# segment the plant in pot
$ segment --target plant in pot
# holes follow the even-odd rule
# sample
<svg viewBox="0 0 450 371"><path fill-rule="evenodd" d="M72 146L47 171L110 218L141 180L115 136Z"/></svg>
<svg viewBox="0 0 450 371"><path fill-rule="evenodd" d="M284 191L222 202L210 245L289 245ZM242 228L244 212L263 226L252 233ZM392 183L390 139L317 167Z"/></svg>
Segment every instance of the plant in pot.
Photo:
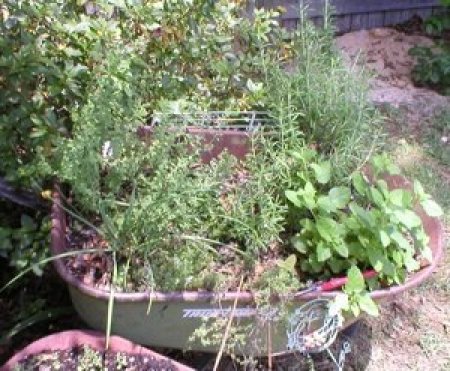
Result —
<svg viewBox="0 0 450 371"><path fill-rule="evenodd" d="M4 365L0 368L2 371L47 369L52 370L67 370L71 369L82 370L177 370L188 371L192 369L150 350L117 336L110 337L107 342L104 334L92 331L71 330L49 335L34 342L18 352Z"/></svg>
<svg viewBox="0 0 450 371"><path fill-rule="evenodd" d="M418 284L431 274L442 252L442 230L438 220L439 208L416 182L412 191L402 178L386 175L394 169L385 156L370 156L375 150L371 136L378 117L366 102L357 79L344 69L333 54L329 37L305 25L293 38L292 45L298 48L289 72L266 61L265 89L264 104L274 123L270 135L253 135L246 157L238 159L225 151L208 163L202 161L202 142L185 130L189 122L154 127L148 142L136 135L148 116L146 98L142 96L140 75L133 71L131 57L123 58L119 51L109 55L85 105L73 113L74 129L72 138L63 141L59 147L61 162L57 175L70 192L54 191L52 246L58 271L68 283L73 302L80 315L93 327L117 333L144 344L206 350L226 349L238 353L253 352L257 355L287 351L286 323L299 306L319 297L334 300L333 311L349 313L348 318L358 316L361 311L377 314L376 300L384 299ZM329 282L328 286L316 285L307 294L299 290L319 281ZM372 157L370 171L361 171L368 157ZM320 293L320 289L343 287L343 289ZM278 312L268 317L271 308Z"/></svg>

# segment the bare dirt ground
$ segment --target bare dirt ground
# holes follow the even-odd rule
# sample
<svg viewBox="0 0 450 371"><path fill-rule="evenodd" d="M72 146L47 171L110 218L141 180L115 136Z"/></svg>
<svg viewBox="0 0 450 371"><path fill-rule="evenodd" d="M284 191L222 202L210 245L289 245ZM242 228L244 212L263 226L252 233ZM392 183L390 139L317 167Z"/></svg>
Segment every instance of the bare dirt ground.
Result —
<svg viewBox="0 0 450 371"><path fill-rule="evenodd" d="M410 126L420 125L423 120L432 117L445 106L450 106L450 99L428 89L415 87L411 79L411 71L416 60L408 54L410 48L417 45L424 46L433 46L433 41L426 37L419 35L409 35L390 28L379 28L368 31L364 30L345 34L336 39L336 45L341 50L348 63L355 63L364 68L372 75L371 84L370 99L378 106L397 109L406 114L406 123Z"/></svg>
<svg viewBox="0 0 450 371"><path fill-rule="evenodd" d="M380 318L366 320L366 336L371 336L370 349L370 359L367 370L372 371L406 370L429 371L450 370L450 258L447 254L433 278L422 286L383 305ZM409 49L415 45L433 46L433 41L421 35L408 35L393 29L383 28L369 31L360 31L346 34L337 38L335 42L349 64L355 64L366 69L372 76L370 98L376 105L386 109L389 114L388 126L392 138L413 137L421 134L424 128L439 111L450 107L450 99L430 90L413 86L410 75L415 62L408 53ZM430 166L424 158L411 156L398 157L403 167L414 165ZM438 168L438 173L442 174L442 187L450 188L450 169L434 164ZM364 338L364 330L358 334L359 338ZM357 358L358 354L352 355Z"/></svg>

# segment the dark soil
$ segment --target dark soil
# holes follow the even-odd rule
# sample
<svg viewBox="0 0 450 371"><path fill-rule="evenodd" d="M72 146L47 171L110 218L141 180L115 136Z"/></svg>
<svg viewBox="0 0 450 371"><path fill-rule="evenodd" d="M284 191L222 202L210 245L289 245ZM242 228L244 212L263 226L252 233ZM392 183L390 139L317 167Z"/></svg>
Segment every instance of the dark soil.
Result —
<svg viewBox="0 0 450 371"><path fill-rule="evenodd" d="M99 352L88 347L81 347L68 350L55 351L51 351L28 357L20 362L17 369L27 371L31 370L42 371L56 370L79 371L100 371L131 370L148 371L176 371L177 367L169 360L159 360L151 356L141 355L130 355L121 353L106 351Z"/></svg>
<svg viewBox="0 0 450 371"><path fill-rule="evenodd" d="M84 283L99 288L103 288L107 289L111 281L111 273L113 268L113 264L111 256L105 253L97 252L99 253L93 253L81 254L65 259L65 263L70 273L79 279ZM71 230L68 236L69 246L69 250L93 249L108 248L107 242L99 236L93 229L83 228L78 230Z"/></svg>
<svg viewBox="0 0 450 371"><path fill-rule="evenodd" d="M258 262L250 269L246 268L241 256L235 251L240 248L236 243L228 242L217 249L219 257L215 264L210 266L209 271L220 273L227 278L221 287L222 290L235 291L239 285L239 278L244 275L246 284L251 287L253 283L261 279L263 273L277 266L277 262L283 258L280 245L277 241L270 245L266 251L260 253ZM79 280L85 284L101 290L109 291L113 269L112 255L106 252L82 253L64 259L64 263L68 271ZM76 227L70 227L67 237L68 249L73 251L89 249L108 249L109 245L96 231L86 226ZM144 292L152 289L144 284L136 281L131 275L127 280L126 287L116 287L116 291L129 292ZM143 267L145 263L137 256L133 256L131 262L132 267ZM233 186L225 183L224 188L229 191ZM215 286L205 287L204 290L214 290ZM122 263L119 256L118 266Z"/></svg>

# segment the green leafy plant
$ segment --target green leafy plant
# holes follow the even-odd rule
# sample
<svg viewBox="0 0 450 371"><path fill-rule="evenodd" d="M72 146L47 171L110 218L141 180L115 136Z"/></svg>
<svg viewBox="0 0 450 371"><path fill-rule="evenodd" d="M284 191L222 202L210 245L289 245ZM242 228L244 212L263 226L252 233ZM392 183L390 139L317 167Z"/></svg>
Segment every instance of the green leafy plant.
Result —
<svg viewBox="0 0 450 371"><path fill-rule="evenodd" d="M439 216L443 213L440 208L424 191L419 182L414 182L414 193L401 189L389 190L386 182L378 176L392 167L385 156L377 156L372 160L373 180L361 172L355 172L352 177L352 186L327 186L331 177L329 161L318 161L316 152L309 150L302 153L293 153L294 158L302 163L303 171L298 177L300 185L297 189L286 191L286 196L294 207L292 212L299 217L299 231L291 240L293 249L300 255L300 269L309 275L331 276L348 271L349 282L343 290L351 296L349 307L356 316L359 312L358 306L372 314L376 311L365 289L364 279L357 267L364 269L372 268L379 273L380 277L389 284L403 282L407 273L419 269L419 256L431 261L432 257L428 245L428 238L423 228L421 220L412 208L418 202L429 216Z"/></svg>
<svg viewBox="0 0 450 371"><path fill-rule="evenodd" d="M440 50L437 51L427 47L415 47L410 50L410 54L416 57L417 63L412 72L413 81L422 86L430 86L446 95L450 94L450 50L447 46L443 46Z"/></svg>
<svg viewBox="0 0 450 371"><path fill-rule="evenodd" d="M261 84L264 58L277 58L282 40L280 31L275 20L276 12L259 10L251 21L242 17L242 7L239 1L212 1L208 0L149 2L112 2L108 0L96 1L93 11L87 11L89 2L72 0L67 2L35 0L31 1L8 1L2 4L0 46L4 52L0 59L0 135L0 148L4 157L0 167L0 175L27 186L39 186L52 174L58 140L62 136L70 136L72 128L71 111L82 105L91 86L95 83L97 66L103 62L111 49L121 48L134 63L142 82L141 89L142 96L151 107L149 114L156 109L161 101L176 101L182 99L195 104L198 109L241 109L260 106L265 90Z"/></svg>
<svg viewBox="0 0 450 371"><path fill-rule="evenodd" d="M33 218L25 213L20 216L20 227L5 224L0 227L0 257L7 259L10 265L19 271L26 269L31 267L36 275L41 275L42 271L38 263L43 259L48 256L48 251L47 247L49 242L50 222L49 217L39 218L41 217Z"/></svg>
<svg viewBox="0 0 450 371"><path fill-rule="evenodd" d="M430 47L416 46L410 49L410 54L416 58L417 62L412 72L413 81L420 86L429 86L446 95L450 95L450 48L447 41L441 36L450 29L450 2L447 0L441 0L441 3L444 8L441 14L430 17L425 23L425 29L428 34L442 38L435 47L431 48Z"/></svg>
<svg viewBox="0 0 450 371"><path fill-rule="evenodd" d="M443 7L443 9L441 13L430 17L425 21L424 25L426 33L430 35L435 35L439 36L445 31L450 29L450 0L440 0L440 2Z"/></svg>
<svg viewBox="0 0 450 371"><path fill-rule="evenodd" d="M342 309L351 311L354 316L358 316L362 310L372 316L377 316L379 313L378 307L371 297L366 288L366 284L362 273L356 266L352 266L348 271L347 275L348 279L348 283L344 287L343 291L347 296L340 304Z"/></svg>

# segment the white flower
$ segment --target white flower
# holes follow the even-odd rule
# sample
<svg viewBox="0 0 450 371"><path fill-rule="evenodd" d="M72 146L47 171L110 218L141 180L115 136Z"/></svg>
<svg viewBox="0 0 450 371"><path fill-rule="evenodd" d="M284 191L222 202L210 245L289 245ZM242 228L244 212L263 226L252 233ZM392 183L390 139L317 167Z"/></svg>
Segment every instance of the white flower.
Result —
<svg viewBox="0 0 450 371"><path fill-rule="evenodd" d="M110 141L107 141L103 144L102 149L102 156L104 160L111 158L113 154L112 146Z"/></svg>

